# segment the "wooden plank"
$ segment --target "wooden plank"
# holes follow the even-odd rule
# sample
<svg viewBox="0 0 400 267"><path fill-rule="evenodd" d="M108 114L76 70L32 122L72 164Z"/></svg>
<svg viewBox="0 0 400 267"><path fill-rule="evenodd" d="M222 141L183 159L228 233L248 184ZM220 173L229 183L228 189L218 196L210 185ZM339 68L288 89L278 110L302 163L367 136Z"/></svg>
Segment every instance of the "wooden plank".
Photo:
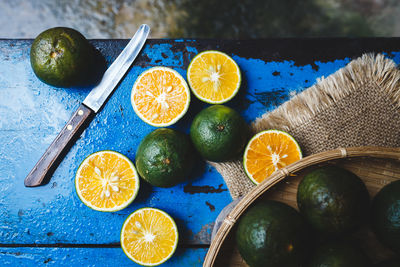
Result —
<svg viewBox="0 0 400 267"><path fill-rule="evenodd" d="M108 102L92 122L62 162L48 185L36 188L24 188L23 180L73 112L88 93L90 88L57 89L40 82L32 72L29 62L29 50L32 40L0 40L0 199L0 244L45 244L68 243L110 244L119 243L119 232L125 217L138 208L148 206L164 209L176 219L182 242L186 244L209 244L212 225L218 213L231 199L221 176L211 167L200 161L189 181L169 189L156 188L142 182L137 200L125 210L114 213L103 213L90 210L79 201L74 188L74 174L82 160L92 152L105 149L117 150L134 160L136 149L141 139L154 128L145 124L135 114L130 103L130 91L135 80L141 72L152 66L160 65L172 67L184 76L190 60L197 52L209 49L217 49L228 52L239 63L243 76L243 86L238 96L228 104L236 109L249 121L274 108L290 98L293 93L300 92L314 83L318 77L327 76L347 64L350 60L366 51L385 51L399 63L400 57L398 50L399 39L333 39L307 40L295 39L251 41L185 40L150 40L135 63ZM126 44L127 40L113 41L92 41L104 56L108 64L113 61ZM173 127L187 132L192 118L205 105L193 98L188 114Z"/></svg>
<svg viewBox="0 0 400 267"><path fill-rule="evenodd" d="M0 137L1 141L0 183L4 188L3 195L9 197L0 202L0 211L2 215L0 222L0 243L95 243L106 244L119 242L119 233L123 222L129 213L143 206L157 207L165 210L173 216L177 221L182 241L189 243L209 244L212 224L217 214L231 199L221 177L203 163L199 163L189 182L169 189L154 188L142 182L138 198L129 208L117 213L104 213L93 211L82 204L76 195L73 182L74 174L80 163L87 155L95 151L106 149L113 149L121 152L133 159L140 140L154 128L147 125L135 115L130 103L130 91L134 81L138 75L145 67L135 66L130 72L102 111L98 114L58 168L49 184L39 188L23 188L23 180L38 159L89 90L80 88L66 89L56 89L41 82L34 76L29 64L29 50L31 41L1 41L0 46L1 77L0 102ZM145 65L145 58L152 54L152 61L157 59L156 52L164 51L170 60L164 59L163 64L171 66L181 64L173 57L175 54L169 50L169 46L148 48L142 57L138 65ZM96 42L109 64L124 47L125 42L105 42ZM187 123L179 126L183 131ZM215 207L211 209L206 202Z"/></svg>
<svg viewBox="0 0 400 267"><path fill-rule="evenodd" d="M140 266L131 261L124 253L121 248L43 248L20 247L16 248L0 248L0 260L1 266L75 266ZM178 248L174 255L164 264L161 266L201 266L207 250L206 248Z"/></svg>

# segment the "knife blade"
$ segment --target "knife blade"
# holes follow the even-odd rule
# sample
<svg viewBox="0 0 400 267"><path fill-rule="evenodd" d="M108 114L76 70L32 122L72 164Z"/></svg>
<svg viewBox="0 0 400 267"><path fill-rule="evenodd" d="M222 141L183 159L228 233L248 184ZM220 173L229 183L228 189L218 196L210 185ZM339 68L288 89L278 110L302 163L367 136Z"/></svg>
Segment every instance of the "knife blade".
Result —
<svg viewBox="0 0 400 267"><path fill-rule="evenodd" d="M141 50L148 36L150 29L148 25L142 24L127 45L117 58L111 65L104 74L99 84L93 88L83 102L73 114L61 131L50 145L45 152L25 179L24 183L26 187L34 187L43 184L53 173L62 159L74 142L80 135L111 94L125 74Z"/></svg>

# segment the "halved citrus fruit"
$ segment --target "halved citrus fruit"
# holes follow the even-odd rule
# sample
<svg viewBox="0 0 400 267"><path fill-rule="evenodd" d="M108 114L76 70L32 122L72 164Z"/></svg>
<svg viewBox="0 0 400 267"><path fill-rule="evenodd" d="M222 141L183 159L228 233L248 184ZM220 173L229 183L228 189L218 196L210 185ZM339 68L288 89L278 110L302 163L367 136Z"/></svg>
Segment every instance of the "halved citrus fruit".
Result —
<svg viewBox="0 0 400 267"><path fill-rule="evenodd" d="M164 211L154 208L142 208L132 213L125 221L122 227L121 234L121 246L125 254L133 261L141 265L150 266L160 265L169 259L175 251L178 241L178 232L177 227L173 219Z"/></svg>
<svg viewBox="0 0 400 267"><path fill-rule="evenodd" d="M300 147L296 141L292 136L285 132L277 130L268 130L256 134L250 141L245 149L243 161L245 171L248 176L255 184L259 184L270 176L274 172L302 158L302 153Z"/></svg>
<svg viewBox="0 0 400 267"><path fill-rule="evenodd" d="M133 164L126 156L114 151L100 151L90 155L82 162L77 171L75 179L75 185L77 193L83 203L94 210L110 212L120 210L128 206L136 197L139 187L139 177Z"/></svg>
<svg viewBox="0 0 400 267"><path fill-rule="evenodd" d="M240 70L236 62L226 54L218 51L204 51L193 58L188 68L187 75L187 79L192 90L196 97L205 102L213 104L219 104L227 102L234 97L239 90L241 82L241 77Z"/></svg>
<svg viewBox="0 0 400 267"><path fill-rule="evenodd" d="M136 114L145 122L153 126L160 127L168 126L173 124L181 118L187 111L190 101L190 90L184 78L175 70L165 67L153 67L143 72L137 79L133 87L131 94L131 103Z"/></svg>

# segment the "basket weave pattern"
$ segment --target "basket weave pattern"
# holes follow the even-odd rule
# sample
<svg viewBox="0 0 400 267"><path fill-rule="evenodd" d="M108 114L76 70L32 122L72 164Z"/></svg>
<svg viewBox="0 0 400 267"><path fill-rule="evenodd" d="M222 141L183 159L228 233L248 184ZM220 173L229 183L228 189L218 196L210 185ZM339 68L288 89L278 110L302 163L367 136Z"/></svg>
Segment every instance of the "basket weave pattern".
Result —
<svg viewBox="0 0 400 267"><path fill-rule="evenodd" d="M351 171L357 175L364 181L372 198L384 185L396 180L400 179L400 148L368 147L356 147L346 149L342 148L319 153L311 156L306 157L295 163L288 166L282 171L276 172L258 186L253 188L234 208L225 219L214 238L205 259L203 266L247 266L235 248L234 243L232 230L239 218L247 209L253 203L262 199L271 199L280 201L297 208L296 196L298 184L304 175L311 169L322 165L331 164L338 165ZM364 250L374 263L392 257L393 253L382 245L368 228L364 227L354 234L353 238L358 239Z"/></svg>

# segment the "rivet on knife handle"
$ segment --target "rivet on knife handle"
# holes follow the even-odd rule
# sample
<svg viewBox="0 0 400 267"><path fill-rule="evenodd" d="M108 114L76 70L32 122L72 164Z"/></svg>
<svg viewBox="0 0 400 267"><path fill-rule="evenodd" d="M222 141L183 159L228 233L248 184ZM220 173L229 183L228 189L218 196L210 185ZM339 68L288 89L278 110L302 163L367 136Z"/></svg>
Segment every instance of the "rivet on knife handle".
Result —
<svg viewBox="0 0 400 267"><path fill-rule="evenodd" d="M85 105L81 104L61 131L51 144L43 155L26 178L24 184L28 187L32 187L41 185L46 178L53 173L59 163L59 159L61 159L63 155L74 142L80 135L85 128L87 123L89 123L93 117L94 113L91 109L87 108Z"/></svg>

